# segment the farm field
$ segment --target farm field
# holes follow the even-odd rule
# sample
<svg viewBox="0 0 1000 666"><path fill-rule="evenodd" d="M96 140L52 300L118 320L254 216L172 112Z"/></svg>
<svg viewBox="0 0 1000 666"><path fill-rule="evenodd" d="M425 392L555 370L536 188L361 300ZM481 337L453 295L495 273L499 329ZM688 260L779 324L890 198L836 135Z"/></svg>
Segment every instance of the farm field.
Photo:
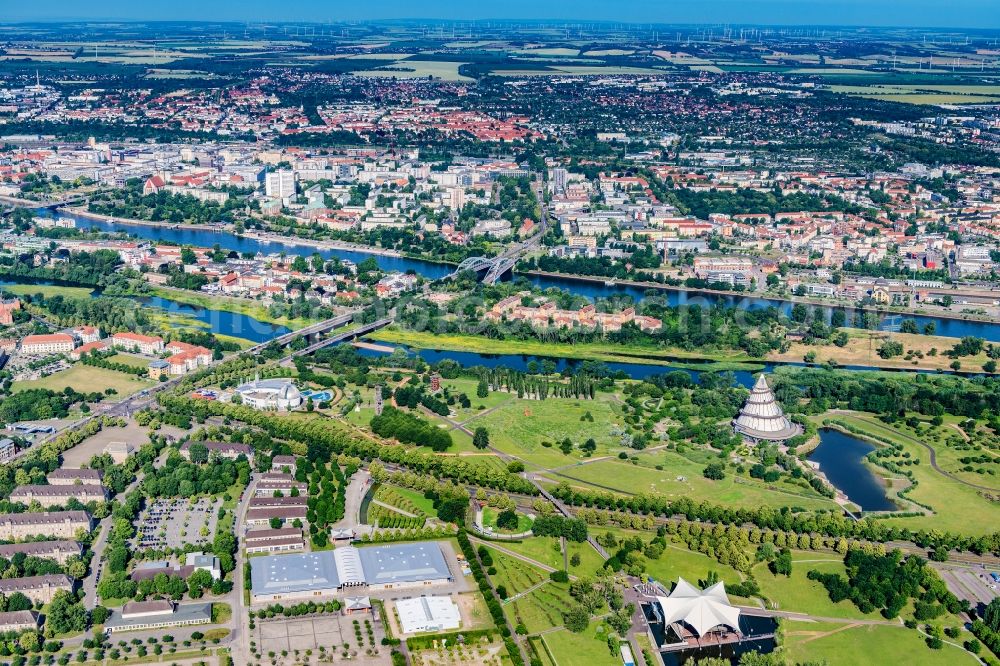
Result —
<svg viewBox="0 0 1000 666"><path fill-rule="evenodd" d="M77 364L69 369L37 380L15 382L12 389L14 393L34 388L42 388L57 391L61 391L69 386L80 392L103 392L107 389L114 389L117 393L117 397L121 398L153 385L153 381L146 379L140 379L133 376L107 369Z"/></svg>
<svg viewBox="0 0 1000 666"><path fill-rule="evenodd" d="M365 70L353 72L354 75L362 77L383 77L403 79L423 79L431 77L448 81L472 81L473 79L459 74L458 68L465 63L444 61L421 61L405 60L407 61L387 63L394 69L385 69Z"/></svg>

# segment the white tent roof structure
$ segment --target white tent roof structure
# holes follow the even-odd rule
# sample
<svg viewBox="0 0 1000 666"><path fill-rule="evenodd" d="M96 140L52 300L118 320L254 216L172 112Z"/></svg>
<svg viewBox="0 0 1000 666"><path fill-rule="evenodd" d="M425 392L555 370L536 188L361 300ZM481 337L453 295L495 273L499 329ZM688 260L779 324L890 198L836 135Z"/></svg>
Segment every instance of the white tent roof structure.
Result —
<svg viewBox="0 0 1000 666"><path fill-rule="evenodd" d="M802 433L802 427L786 418L763 374L758 379L739 415L733 422L734 431L754 440L783 441Z"/></svg>
<svg viewBox="0 0 1000 666"><path fill-rule="evenodd" d="M704 590L700 590L680 577L675 587L668 597L657 597L657 601L663 613L665 626L680 622L686 625L700 637L718 626L724 626L738 632L739 628L740 609L731 606L725 591L724 583L720 582Z"/></svg>

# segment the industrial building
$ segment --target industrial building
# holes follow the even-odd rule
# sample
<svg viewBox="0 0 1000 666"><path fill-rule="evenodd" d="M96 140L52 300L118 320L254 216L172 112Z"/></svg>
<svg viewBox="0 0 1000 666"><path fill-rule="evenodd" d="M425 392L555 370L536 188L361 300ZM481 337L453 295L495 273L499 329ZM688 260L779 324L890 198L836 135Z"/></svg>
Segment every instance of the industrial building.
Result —
<svg viewBox="0 0 1000 666"><path fill-rule="evenodd" d="M435 542L384 545L359 548L348 546L329 551L261 557L251 559L252 603L260 603L334 595L346 589L365 588L369 591L421 587L452 582L453 578L439 543Z"/></svg>
<svg viewBox="0 0 1000 666"><path fill-rule="evenodd" d="M461 624L461 618L458 606L448 596L424 596L399 600L395 604L402 632L408 634L423 632L436 632L453 630L459 628Z"/></svg>

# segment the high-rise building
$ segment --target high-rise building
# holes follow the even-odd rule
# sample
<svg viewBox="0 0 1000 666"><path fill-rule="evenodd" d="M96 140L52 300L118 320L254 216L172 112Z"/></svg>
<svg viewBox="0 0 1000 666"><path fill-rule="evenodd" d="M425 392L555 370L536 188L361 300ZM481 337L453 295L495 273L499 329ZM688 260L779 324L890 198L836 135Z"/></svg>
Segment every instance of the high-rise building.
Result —
<svg viewBox="0 0 1000 666"><path fill-rule="evenodd" d="M567 185L568 175L568 171L564 168L556 168L552 170L553 186L553 190L557 193L565 193Z"/></svg>
<svg viewBox="0 0 1000 666"><path fill-rule="evenodd" d="M273 172L267 173L265 179L265 192L268 197L284 199L291 197L295 195L295 185L294 172L290 170L280 170Z"/></svg>

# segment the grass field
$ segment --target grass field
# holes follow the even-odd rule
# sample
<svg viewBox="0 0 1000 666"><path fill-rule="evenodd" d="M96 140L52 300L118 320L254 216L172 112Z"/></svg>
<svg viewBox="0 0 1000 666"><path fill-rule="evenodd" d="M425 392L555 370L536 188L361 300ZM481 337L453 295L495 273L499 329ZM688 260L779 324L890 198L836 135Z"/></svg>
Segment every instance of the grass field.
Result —
<svg viewBox="0 0 1000 666"><path fill-rule="evenodd" d="M796 506L804 508L834 508L833 502L816 494L795 488L795 492L782 492L758 482L742 479L728 473L725 479L717 481L706 479L703 475L704 463L694 462L672 451L660 451L639 456L644 462L648 460L661 464L664 469L658 470L645 464L637 465L615 459L603 460L589 464L566 468L546 475L554 481L563 481L576 486L593 486L625 493L654 492L670 497L690 497L698 501L704 500L728 506Z"/></svg>
<svg viewBox="0 0 1000 666"><path fill-rule="evenodd" d="M516 552L543 564L560 569L564 567L564 559L558 538L552 537L536 537L524 538L519 542L504 543L504 548ZM587 543L579 543L566 541L566 558L567 562L575 554L580 556L581 563L577 567L569 565L569 573L576 575L588 575L597 570L603 563L601 556Z"/></svg>
<svg viewBox="0 0 1000 666"><path fill-rule="evenodd" d="M117 353L107 359L109 361L115 363L120 363L139 368L147 368L149 364L150 360L127 354L121 353Z"/></svg>
<svg viewBox="0 0 1000 666"><path fill-rule="evenodd" d="M820 364L831 360L841 365L868 365L886 368L911 369L935 369L948 370L953 359L941 352L952 348L960 340L951 337L901 333L891 333L892 339L902 344L905 351L920 351L924 357L909 362L902 356L883 360L878 354L878 349L889 335L883 334L871 341L868 333L858 329L842 328L851 337L848 345L842 348L832 345L807 345L794 341L785 353L773 352L767 356L768 360L792 362L801 362L805 354L811 352L816 355L816 362ZM977 355L960 358L963 370L981 372L983 364L990 360L984 351ZM933 347L939 352L934 356L927 355Z"/></svg>
<svg viewBox="0 0 1000 666"><path fill-rule="evenodd" d="M721 564L704 554L688 550L684 544L668 544L668 548L658 560L647 560L646 567L646 573L652 578L662 583L669 589L672 583L676 582L678 578L682 577L693 585L697 585L699 580L704 579L710 571L715 571L721 580L730 585L740 582L743 578L736 570ZM643 540L650 540L653 535L649 533L642 533Z"/></svg>
<svg viewBox="0 0 1000 666"><path fill-rule="evenodd" d="M934 509L934 514L915 517L885 519L889 523L916 529L938 529L962 534L978 536L993 532L1000 519L1000 505L983 497L980 489L961 483L933 469L929 463L929 453L926 448L913 440L902 436L899 431L877 420L874 416L861 413L837 414L836 418L872 434L901 443L904 451L910 452L911 457L921 460L921 464L908 467L919 484L907 496ZM936 449L943 449L944 445L934 444L932 440L920 439L923 443ZM984 485L992 482L982 481L976 485Z"/></svg>
<svg viewBox="0 0 1000 666"><path fill-rule="evenodd" d="M17 392L35 388L42 388L60 392L69 385L79 392L102 392L109 388L117 390L117 397L124 397L145 388L152 386L154 382L148 379L142 379L118 372L101 368L77 364L68 370L36 380L14 382L13 391Z"/></svg>
<svg viewBox="0 0 1000 666"><path fill-rule="evenodd" d="M5 285L0 285L0 291L17 296L32 296L36 294L40 294L47 298L58 295L68 298L80 299L83 298L89 298L94 289L86 287L79 287L51 285L17 284Z"/></svg>
<svg viewBox="0 0 1000 666"><path fill-rule="evenodd" d="M576 634L564 629L543 635L543 639L559 666L620 666L622 660L618 654L612 655L609 650L607 643L607 630L604 624L593 620L587 630L580 634Z"/></svg>
<svg viewBox="0 0 1000 666"><path fill-rule="evenodd" d="M659 365L663 364L682 365L684 360L701 361L705 360L718 362L714 364L699 364L699 370L757 370L763 367L741 352L691 352L679 349L657 349L632 345L616 345L611 352L608 345L597 343L564 344L531 340L523 341L494 340L470 335L440 335L424 332L404 331L389 327L373 333L366 337L375 340L390 343L401 344L420 349L443 349L490 354L514 354L518 355Z"/></svg>
<svg viewBox="0 0 1000 666"><path fill-rule="evenodd" d="M622 448L619 439L611 434L611 428L621 420L620 409L608 394L598 393L596 400L549 398L543 401L515 399L474 421L475 426L485 427L489 431L491 445L534 465L549 467L572 464L582 459L580 450L576 449L567 456L555 446L565 438L569 438L577 447L591 437L597 442L596 455L604 455ZM543 447L542 442L555 443L550 447ZM589 411L594 421L584 419Z"/></svg>
<svg viewBox="0 0 1000 666"><path fill-rule="evenodd" d="M919 664L923 666L956 666L971 665L978 662L970 655L957 647L945 645L942 650L932 650L925 645L923 637L915 631L899 626L873 625L851 625L792 621L785 624L785 657L792 662L826 663L830 666L854 666L858 664Z"/></svg>
<svg viewBox="0 0 1000 666"><path fill-rule="evenodd" d="M849 600L833 603L822 584L807 578L808 571L815 569L824 573L846 575L843 561L831 554L794 551L793 556L792 576L774 575L768 569L766 563L757 564L752 571L760 586L761 592L773 605L776 610L801 612L820 617L833 617L875 619L882 619L878 612L864 614Z"/></svg>
<svg viewBox="0 0 1000 666"><path fill-rule="evenodd" d="M304 319L291 319L287 317L272 317L265 306L252 300L219 295L206 295L188 290L159 287L153 287L152 294L170 300L207 309L213 309L245 315L264 322L295 328L304 327L315 321Z"/></svg>
<svg viewBox="0 0 1000 666"><path fill-rule="evenodd" d="M483 511L483 524L491 528L496 532L500 533L519 534L530 530L533 521L527 516L519 512L516 512L517 520L517 526L511 530L497 528L496 521L499 514L493 507L486 507Z"/></svg>

